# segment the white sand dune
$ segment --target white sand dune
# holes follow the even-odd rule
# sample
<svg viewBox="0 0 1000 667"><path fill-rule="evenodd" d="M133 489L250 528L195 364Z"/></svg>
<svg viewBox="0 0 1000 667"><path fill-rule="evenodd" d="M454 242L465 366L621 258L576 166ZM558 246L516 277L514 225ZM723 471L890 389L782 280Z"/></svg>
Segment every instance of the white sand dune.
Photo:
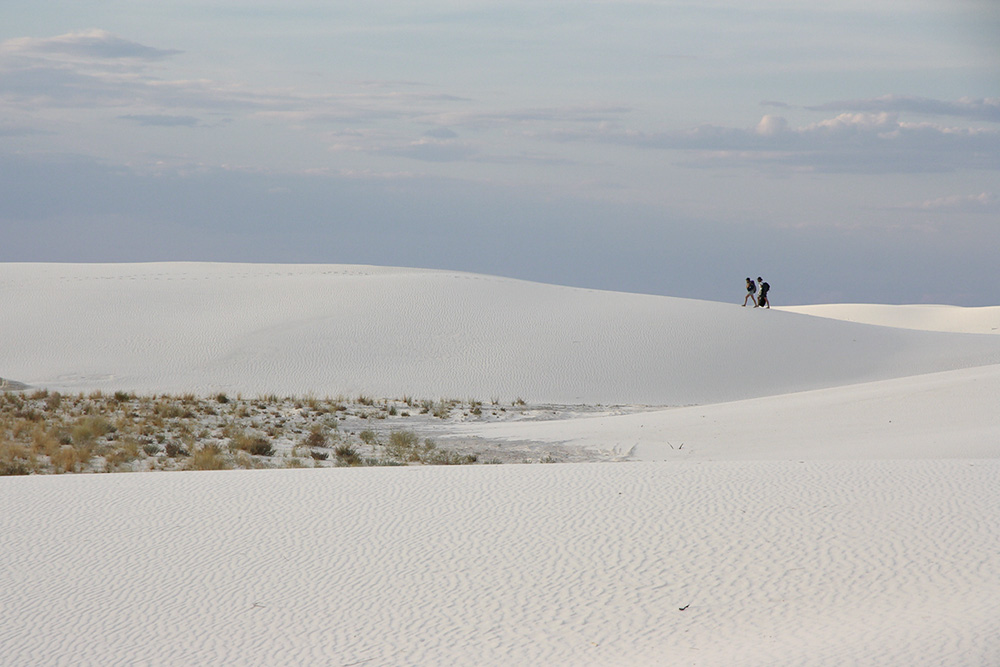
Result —
<svg viewBox="0 0 1000 667"><path fill-rule="evenodd" d="M136 391L356 394L395 396L523 399L535 402L586 403L700 404L801 391L1000 362L1000 338L873 327L782 312L749 309L729 304L568 288L462 273L353 266L154 264L121 265L0 264L0 307L5 345L0 360L0 375L33 385L73 391L126 389Z"/></svg>
<svg viewBox="0 0 1000 667"><path fill-rule="evenodd" d="M1000 615L997 489L1000 464L996 460L814 463L651 463L174 473L3 479L0 488L4 567L0 569L0 662L6 665L92 664L191 665L475 665L1000 665L995 621Z"/></svg>
<svg viewBox="0 0 1000 667"><path fill-rule="evenodd" d="M963 307L943 305L892 305L870 304L820 304L814 305L781 307L777 309L784 311L860 323L919 330L962 333L1000 334L1000 307L995 306L981 307Z"/></svg>
<svg viewBox="0 0 1000 667"><path fill-rule="evenodd" d="M570 418L456 428L453 433L631 451L636 461L624 463L159 473L0 478L0 665L289 665L1000 665L997 620L1000 616L1000 336L992 335L995 309L853 307L764 312L729 304L573 289L461 273L348 266L177 264L126 265L0 265L0 376L59 390L209 391L524 398L531 401L625 403L680 406L612 417Z"/></svg>
<svg viewBox="0 0 1000 667"><path fill-rule="evenodd" d="M484 424L454 427L453 434L513 440L526 440L631 453L633 458L648 460L724 460L781 459L788 460L986 458L1000 458L1000 364L982 367L740 401L604 417L588 417L528 423Z"/></svg>

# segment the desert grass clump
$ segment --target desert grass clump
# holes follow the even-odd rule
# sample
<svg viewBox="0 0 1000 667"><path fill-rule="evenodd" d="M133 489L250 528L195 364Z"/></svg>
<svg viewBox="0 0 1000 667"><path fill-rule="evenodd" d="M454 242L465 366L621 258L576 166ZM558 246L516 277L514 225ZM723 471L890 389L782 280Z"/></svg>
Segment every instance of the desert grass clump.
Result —
<svg viewBox="0 0 1000 667"><path fill-rule="evenodd" d="M419 445L419 437L412 431L393 431L390 435L386 450L387 455L395 459L407 461L419 461L419 455L417 451Z"/></svg>
<svg viewBox="0 0 1000 667"><path fill-rule="evenodd" d="M190 452L184 448L182 444L176 441L169 441L164 444L164 451L167 457L172 459L188 457L190 456Z"/></svg>
<svg viewBox="0 0 1000 667"><path fill-rule="evenodd" d="M55 472L60 473L81 472L90 462L92 458L92 450L88 447L75 447L72 445L63 445L49 457Z"/></svg>
<svg viewBox="0 0 1000 667"><path fill-rule="evenodd" d="M315 424L310 427L309 433L305 437L302 444L306 447L311 448L326 448L329 443L328 435L322 424Z"/></svg>
<svg viewBox="0 0 1000 667"><path fill-rule="evenodd" d="M478 460L478 456L474 454L462 454L447 450L433 450L425 455L422 459L424 463L432 465L467 465L476 463Z"/></svg>
<svg viewBox="0 0 1000 667"><path fill-rule="evenodd" d="M447 419L450 415L453 408L456 402L452 401L441 400L432 411L433 416L440 419Z"/></svg>
<svg viewBox="0 0 1000 667"><path fill-rule="evenodd" d="M230 448L244 451L252 455L259 456L274 456L274 449L270 441L264 434L244 431L237 431L230 436Z"/></svg>
<svg viewBox="0 0 1000 667"><path fill-rule="evenodd" d="M120 404L123 403L127 403L135 399L135 395L133 393L125 391L116 391L113 397L115 402Z"/></svg>
<svg viewBox="0 0 1000 667"><path fill-rule="evenodd" d="M283 467L293 469L303 468L307 467L305 462L300 458L296 456L285 457L283 464Z"/></svg>
<svg viewBox="0 0 1000 667"><path fill-rule="evenodd" d="M139 442L130 436L123 439L119 444L104 455L106 472L111 472L119 469L126 464L136 461L142 456Z"/></svg>
<svg viewBox="0 0 1000 667"><path fill-rule="evenodd" d="M55 412L61 407L63 396L58 392L50 392L45 398L45 409L49 412Z"/></svg>
<svg viewBox="0 0 1000 667"><path fill-rule="evenodd" d="M113 432L115 428L109 420L101 415L90 415L79 420L71 429L70 434L74 443L84 446L93 444L96 439L107 435Z"/></svg>
<svg viewBox="0 0 1000 667"><path fill-rule="evenodd" d="M38 463L34 453L26 446L20 444L5 441L0 443L0 476L29 475L37 469Z"/></svg>
<svg viewBox="0 0 1000 667"><path fill-rule="evenodd" d="M189 460L186 467L190 470L223 470L232 468L232 464L226 458L221 447L214 443L209 443L194 451Z"/></svg>
<svg viewBox="0 0 1000 667"><path fill-rule="evenodd" d="M33 430L31 437L31 446L34 453L46 456L50 456L58 450L61 446L58 436L48 429L40 425Z"/></svg>
<svg viewBox="0 0 1000 667"><path fill-rule="evenodd" d="M350 444L341 444L334 448L334 453L336 457L338 466L356 466L361 463L361 459L357 451Z"/></svg>
<svg viewBox="0 0 1000 667"><path fill-rule="evenodd" d="M189 419L194 417L194 413L187 407L183 404L172 401L165 401L158 404L156 408L156 414L160 417L166 419L175 419L182 418Z"/></svg>

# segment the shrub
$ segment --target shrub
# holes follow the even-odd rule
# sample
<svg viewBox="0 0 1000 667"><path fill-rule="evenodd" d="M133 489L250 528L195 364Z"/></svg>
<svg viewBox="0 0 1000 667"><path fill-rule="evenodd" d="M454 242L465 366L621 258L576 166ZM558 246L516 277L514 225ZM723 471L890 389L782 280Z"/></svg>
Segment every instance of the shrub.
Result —
<svg viewBox="0 0 1000 667"><path fill-rule="evenodd" d="M430 453L424 458L424 462L433 465L464 465L476 463L478 459L477 455L473 454L461 454L447 450L438 450Z"/></svg>
<svg viewBox="0 0 1000 667"><path fill-rule="evenodd" d="M31 474L32 470L28 465L27 462L21 459L15 459L11 460L0 460L0 476L12 476L27 475Z"/></svg>
<svg viewBox="0 0 1000 667"><path fill-rule="evenodd" d="M252 455L261 456L273 456L274 452L273 447L267 437L262 434L256 433L248 433L244 431L238 431L230 437L230 447L236 449L244 451Z"/></svg>
<svg viewBox="0 0 1000 667"><path fill-rule="evenodd" d="M62 396L57 392L49 393L46 399L46 409L50 411L54 411L58 409L61 405L62 400Z"/></svg>
<svg viewBox="0 0 1000 667"><path fill-rule="evenodd" d="M348 444L343 444L338 446L333 450L338 462L338 465L349 466L354 466L360 464L360 458L356 450Z"/></svg>
<svg viewBox="0 0 1000 667"><path fill-rule="evenodd" d="M75 448L70 445L64 445L50 456L50 461L54 467L56 472L78 472L91 461L92 455L90 448Z"/></svg>
<svg viewBox="0 0 1000 667"><path fill-rule="evenodd" d="M391 457L406 460L411 458L419 444L418 436L413 431L393 431L390 435L389 442L386 448L387 454Z"/></svg>
<svg viewBox="0 0 1000 667"><path fill-rule="evenodd" d="M174 442L169 442L164 445L164 449L167 456L171 458L184 457L190 456L189 452L185 450L181 444Z"/></svg>
<svg viewBox="0 0 1000 667"><path fill-rule="evenodd" d="M128 463L140 458L140 453L139 443L130 437L124 439L119 446L105 455L105 459L106 467L109 471L125 463Z"/></svg>
<svg viewBox="0 0 1000 667"><path fill-rule="evenodd" d="M98 415L92 415L82 418L71 430L71 435L73 442L79 445L88 445L93 443L96 438L104 436L114 431L114 427L105 417Z"/></svg>
<svg viewBox="0 0 1000 667"><path fill-rule="evenodd" d="M4 442L0 444L0 476L25 475L31 474L34 471L36 463L33 455L26 447L14 443Z"/></svg>
<svg viewBox="0 0 1000 667"><path fill-rule="evenodd" d="M322 425L318 424L314 424L310 429L309 433L304 439L303 443L306 447L315 448L324 448L328 446L328 439L326 434Z"/></svg>
<svg viewBox="0 0 1000 667"><path fill-rule="evenodd" d="M193 416L192 412L181 405L173 402L167 402L163 403L159 403L156 408L156 414L163 418L178 418L182 417L189 418Z"/></svg>
<svg viewBox="0 0 1000 667"><path fill-rule="evenodd" d="M39 425L32 433L32 451L48 456L51 456L61 445L58 438L54 434Z"/></svg>
<svg viewBox="0 0 1000 667"><path fill-rule="evenodd" d="M214 443L210 443L195 451L188 462L187 469L192 470L222 470L232 468L231 464L226 460L220 447Z"/></svg>

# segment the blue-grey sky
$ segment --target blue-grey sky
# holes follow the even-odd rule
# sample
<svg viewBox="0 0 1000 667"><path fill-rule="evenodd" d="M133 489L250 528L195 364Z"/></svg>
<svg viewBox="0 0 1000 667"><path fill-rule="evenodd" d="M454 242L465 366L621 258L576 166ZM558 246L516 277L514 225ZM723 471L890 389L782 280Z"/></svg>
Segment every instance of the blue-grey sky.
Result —
<svg viewBox="0 0 1000 667"><path fill-rule="evenodd" d="M310 0L15 0L0 11L0 261L120 261L187 260L365 263L465 270L581 286L741 302L744 277L765 275L776 303L845 302L1000 304L1000 6L993 0L678 0L330 1Z"/></svg>

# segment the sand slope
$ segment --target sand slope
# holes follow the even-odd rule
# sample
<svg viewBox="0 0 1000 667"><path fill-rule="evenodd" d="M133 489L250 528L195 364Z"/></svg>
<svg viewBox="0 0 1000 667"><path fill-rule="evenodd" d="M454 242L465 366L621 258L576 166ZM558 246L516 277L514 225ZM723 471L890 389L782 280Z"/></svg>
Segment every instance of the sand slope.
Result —
<svg viewBox="0 0 1000 667"><path fill-rule="evenodd" d="M943 305L892 305L870 304L822 304L814 305L782 307L782 311L882 326L931 331L994 334L1000 333L1000 307L995 306L981 307L963 307Z"/></svg>
<svg viewBox="0 0 1000 667"><path fill-rule="evenodd" d="M580 464L449 468L261 471L0 479L4 567L0 569L0 663L12 664L283 665L293 664L684 665L1000 665L995 621L1000 615L1000 507L996 485L1000 467L996 460L976 463L949 461L798 463L793 462Z"/></svg>
<svg viewBox="0 0 1000 667"><path fill-rule="evenodd" d="M0 376L54 389L392 395L524 398L531 401L667 404L676 407L594 419L559 409L549 421L454 427L453 436L522 439L628 452L638 460L622 463L156 473L0 478L0 664L201 665L793 665L1000 665L1000 608L1000 336L994 335L996 309L829 307L764 312L721 303L582 290L451 272L347 266L180 264L125 265L0 265Z"/></svg>
<svg viewBox="0 0 1000 667"><path fill-rule="evenodd" d="M799 460L868 459L1000 458L1000 366L996 365L740 401L653 411L628 415L559 419L543 422L469 425L452 428L454 435L475 435L492 439L527 440L630 453L633 458L648 460L737 460L770 459Z"/></svg>
<svg viewBox="0 0 1000 667"><path fill-rule="evenodd" d="M5 345L0 355L0 376L58 390L126 389L136 391L356 394L396 396L523 399L561 403L633 403L683 405L749 398L1000 362L1000 337L889 329L728 304L577 289L462 273L352 266L169 264L78 265L0 264L0 308Z"/></svg>

